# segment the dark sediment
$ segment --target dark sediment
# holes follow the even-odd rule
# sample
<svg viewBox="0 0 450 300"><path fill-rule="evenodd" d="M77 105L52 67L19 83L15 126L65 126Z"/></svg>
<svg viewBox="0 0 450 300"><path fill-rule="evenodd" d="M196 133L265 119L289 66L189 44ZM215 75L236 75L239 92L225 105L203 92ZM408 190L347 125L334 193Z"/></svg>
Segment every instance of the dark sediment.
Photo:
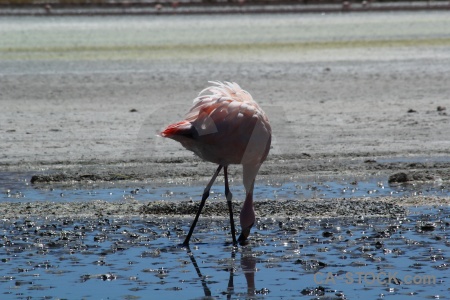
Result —
<svg viewBox="0 0 450 300"><path fill-rule="evenodd" d="M122 218L155 216L164 217L193 217L198 210L198 202L184 201L155 201L144 203L135 201L109 202L97 200L98 201L84 202L58 203L52 202L34 202L0 203L0 214L5 218L47 217L52 216L76 218L85 217L95 218L112 217ZM369 217L373 216L396 217L406 214L405 208L392 202L380 200L348 199L333 199L327 200L316 199L312 200L285 200L279 201L275 200L255 201L255 209L257 216L262 218L271 217L277 218L298 217ZM207 203L202 213L204 217L228 217L228 210L225 201L218 202L212 201ZM238 214L242 205L242 200L234 202L235 214Z"/></svg>

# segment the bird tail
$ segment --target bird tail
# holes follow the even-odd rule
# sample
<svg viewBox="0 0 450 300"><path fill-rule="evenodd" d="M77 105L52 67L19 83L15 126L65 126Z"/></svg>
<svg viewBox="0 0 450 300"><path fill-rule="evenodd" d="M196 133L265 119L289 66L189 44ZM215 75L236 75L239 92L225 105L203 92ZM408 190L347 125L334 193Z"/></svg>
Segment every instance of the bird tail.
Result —
<svg viewBox="0 0 450 300"><path fill-rule="evenodd" d="M176 135L191 135L192 133L192 125L190 122L186 121L182 121L170 125L160 133L162 137L167 137L169 138Z"/></svg>

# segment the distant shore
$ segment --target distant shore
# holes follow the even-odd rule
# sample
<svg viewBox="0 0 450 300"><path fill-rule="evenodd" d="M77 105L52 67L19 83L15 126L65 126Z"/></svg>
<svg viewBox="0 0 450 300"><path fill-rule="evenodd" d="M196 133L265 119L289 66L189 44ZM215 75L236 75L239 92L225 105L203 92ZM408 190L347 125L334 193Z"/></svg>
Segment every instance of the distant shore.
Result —
<svg viewBox="0 0 450 300"><path fill-rule="evenodd" d="M377 2L365 1L354 3L347 1L342 1L342 3L328 4L307 4L291 2L282 2L278 4L265 2L257 2L245 3L245 1L232 3L212 3L208 4L193 2L158 2L136 3L129 1L99 4L72 5L64 4L49 4L19 5L5 4L0 6L0 16L59 16L104 15L176 15L215 14L233 14L290 13L334 13L357 12L415 11L423 11L450 10L450 3L447 1L423 1L401 2Z"/></svg>
<svg viewBox="0 0 450 300"><path fill-rule="evenodd" d="M273 129L272 149L258 176L257 180L276 180L280 178L332 178L337 181L346 178L387 177L402 171L406 178L427 180L446 186L450 180L449 129L450 61L449 12L416 13L310 15L300 18L295 15L238 16L190 18L79 17L65 18L0 18L0 32L5 45L0 50L0 94L2 106L0 156L0 184L8 180L8 172L22 172L31 178L35 174L35 184L52 184L67 181L79 185L85 181L144 182L149 185L179 180L192 184L202 184L215 168L212 164L200 161L178 143L156 136L162 127L183 117L198 92L208 86L208 80L234 80L251 93L268 115ZM405 201L391 196L381 200L396 204L429 205L449 203L450 197L418 197ZM230 177L240 182L241 166L230 166ZM10 202L21 211L11 211L12 215L27 213L27 205ZM380 199L371 198L375 207Z"/></svg>

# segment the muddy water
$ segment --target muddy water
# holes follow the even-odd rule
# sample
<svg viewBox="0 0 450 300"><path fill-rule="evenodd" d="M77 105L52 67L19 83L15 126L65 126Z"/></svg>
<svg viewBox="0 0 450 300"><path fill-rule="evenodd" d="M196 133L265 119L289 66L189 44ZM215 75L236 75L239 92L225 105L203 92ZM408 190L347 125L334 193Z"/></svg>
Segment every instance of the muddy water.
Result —
<svg viewBox="0 0 450 300"><path fill-rule="evenodd" d="M31 218L24 220L1 220L0 279L2 299L44 298L51 299L61 298L122 299L156 298L173 299L197 299L205 297L240 299L246 298L259 299L301 298L310 299L316 296L324 296L328 299L345 299L369 298L404 299L409 295L422 299L438 298L445 300L449 293L450 260L448 256L450 220L450 207L421 207L410 211L409 217L395 219L370 218L340 219L292 219L283 221L268 219L259 220L249 245L234 248L229 244L228 223L218 220L200 221L190 250L179 247L187 227L186 220L159 219L85 219Z"/></svg>
<svg viewBox="0 0 450 300"><path fill-rule="evenodd" d="M448 54L449 13L387 14L376 15L291 16L225 17L176 17L168 19L128 18L5 18L0 20L3 45L1 53L5 109L10 118L6 124L8 138L2 150L6 166L44 160L65 162L101 156L108 160L130 154L129 137L135 139L137 131L126 131L131 125L128 105L122 106L124 97L139 91L150 91L128 99L142 112L170 94L173 99L186 99L186 92L202 88L206 80L226 75L246 82L255 82L253 89L263 94L275 92L277 99L296 99L289 109L296 123L304 116L312 136L310 153L327 148L328 153L353 151L359 145L359 151L387 151L395 153L411 149L411 143L446 153L445 138L438 135L431 141L420 136L429 136L429 130L410 129L417 124L432 124L436 134L448 124L442 115L427 113L442 103ZM221 218L201 217L190 251L177 246L186 234L190 220L160 217L120 218L116 216L93 218L65 218L40 212L24 218L2 216L0 220L0 294L2 299L41 298L132 299L136 298L195 299L207 297L240 299L287 298L403 299L408 296L424 299L446 299L449 293L449 206L411 208L407 215L396 218L260 219L255 226L249 245L235 249L230 245L229 224ZM29 185L30 174L0 174L0 202L12 205L43 201L66 203L100 199L115 202L126 200L197 200L204 185L188 182L151 182ZM378 196L449 195L448 183L437 182L424 185L388 186L386 177L345 178L316 177L312 178L260 181L254 194L259 199L287 199L373 197ZM372 122L357 122L348 132L372 132L376 123L378 135L368 149L366 138L351 139L346 135L332 144L326 138L335 135L334 129L347 121L341 112ZM216 66L212 73L209 67L165 64L165 59L181 61L204 60L206 56L217 62L238 61L230 67ZM81 113L77 119L65 118L68 108L85 106L73 99L87 99L88 103L101 103ZM398 108L376 111L363 105L383 98L396 100ZM327 110L333 110L333 105L340 108L328 116L330 131L311 131L323 127L323 108L315 104L327 101ZM311 62L351 61L347 64L319 65L331 78L302 65ZM325 88L346 101L358 99L347 106L330 95L315 96L333 79L337 82ZM406 123L397 123L400 112L419 108L418 119L406 118ZM304 99L311 99L311 105L298 105L297 89L303 81ZM235 198L242 199L242 186L236 183L232 187ZM94 131L81 125L103 118ZM217 185L212 198L223 199L222 187ZM87 132L96 145L81 143ZM408 147L399 149L402 144L387 141L407 140ZM113 125L122 131L112 131L109 123L112 119L118 122ZM144 117L136 118L134 127L139 128ZM189 88L177 88L179 82L188 82ZM62 123L72 125L61 129L52 126ZM104 111L113 101L122 104ZM262 51L255 65L255 50ZM317 140L326 140L328 145L324 148ZM35 105L29 99L44 100ZM43 153L42 145L49 146ZM292 62L301 63L292 68Z"/></svg>
<svg viewBox="0 0 450 300"><path fill-rule="evenodd" d="M139 218L63 218L56 216L32 216L21 219L0 219L1 240L0 245L0 286L2 298L11 299L35 298L100 299L132 299L160 297L166 299L198 299L206 297L240 299L281 299L325 297L332 299L379 298L402 299L408 295L423 299L437 298L445 299L449 293L450 261L449 254L450 206L429 207L423 206L410 209L406 217L390 218L285 218L279 219L261 218L256 225L249 244L234 249L230 243L229 224L224 218L205 217L200 219L190 249L179 247L189 227L190 218L143 217ZM150 182L110 183L31 185L27 173L3 173L1 202L55 201L60 202L87 201L100 199L114 202L128 200L185 200L202 193L203 186L189 182L168 182L156 185ZM266 199L312 198L398 196L419 194L436 195L449 195L448 187L439 182L420 185L389 185L386 178L343 178L337 180L330 177L292 181L279 179L257 183L256 197ZM223 199L222 185L213 186L212 198ZM232 186L236 198L243 198L242 186L236 184Z"/></svg>
<svg viewBox="0 0 450 300"><path fill-rule="evenodd" d="M196 200L201 197L206 182L201 182L189 180L168 180L164 182L103 182L79 183L37 184L33 185L29 183L30 174L24 173L9 173L0 173L0 183L1 189L0 202L16 201L51 201L55 202L103 200L108 201L135 200L166 200L170 201L187 200ZM295 198L300 199L309 199L314 198L329 199L339 197L351 198L362 197L407 196L415 196L419 195L430 196L446 196L450 194L450 186L443 181L427 182L419 182L404 184L388 184L388 177L353 177L341 178L322 176L321 177L296 179L288 178L279 178L271 180L259 180L255 187L255 199L266 199L270 200ZM213 199L221 200L225 199L223 193L223 184L219 182L213 186L211 194ZM231 183L235 199L245 199L245 188L239 183Z"/></svg>

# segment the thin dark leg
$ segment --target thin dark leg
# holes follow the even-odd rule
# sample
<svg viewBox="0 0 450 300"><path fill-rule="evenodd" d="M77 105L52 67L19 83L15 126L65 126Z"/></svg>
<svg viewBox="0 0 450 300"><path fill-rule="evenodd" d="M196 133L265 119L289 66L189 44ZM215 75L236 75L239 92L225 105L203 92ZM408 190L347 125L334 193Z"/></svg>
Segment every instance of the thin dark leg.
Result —
<svg viewBox="0 0 450 300"><path fill-rule="evenodd" d="M215 180L223 166L219 164L219 166L206 187L204 191L200 205L197 213L193 222L191 226L188 234L185 239L183 243L183 246L188 246L189 244L190 239L192 235L200 214L205 204L207 198L209 197L210 189Z"/></svg>
<svg viewBox="0 0 450 300"><path fill-rule="evenodd" d="M238 245L237 244L235 233L235 229L233 216L232 201L232 194L230 191L229 187L227 169L229 167L225 166L224 169L225 190L225 193L229 210L230 221L231 225L231 231L233 243L234 246Z"/></svg>

